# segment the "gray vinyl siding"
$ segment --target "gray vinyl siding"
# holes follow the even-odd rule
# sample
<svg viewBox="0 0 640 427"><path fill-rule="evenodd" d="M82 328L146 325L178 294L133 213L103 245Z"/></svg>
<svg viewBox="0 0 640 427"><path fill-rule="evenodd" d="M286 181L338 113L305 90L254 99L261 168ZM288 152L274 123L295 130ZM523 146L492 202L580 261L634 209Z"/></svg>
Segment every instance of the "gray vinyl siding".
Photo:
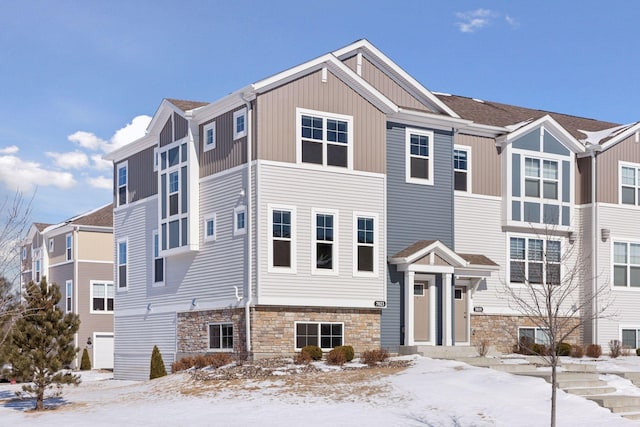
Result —
<svg viewBox="0 0 640 427"><path fill-rule="evenodd" d="M407 184L405 178L405 126L400 124L387 123L387 252L390 256L419 240L437 239L454 250L454 236L453 148L453 137L451 132L434 130L434 185ZM402 342L401 330L403 321L402 302L403 275L396 273L393 266L389 266L387 289L387 308L382 312L381 341L384 347L394 349Z"/></svg>
<svg viewBox="0 0 640 427"><path fill-rule="evenodd" d="M243 106L229 111L213 119L202 123L199 127L199 141L198 146L200 161L200 178L205 177L240 165L246 163L247 151L246 136L234 141L233 136L233 116L234 112L246 108ZM215 132L216 148L204 151L204 138L203 127L215 121Z"/></svg>
<svg viewBox="0 0 640 427"><path fill-rule="evenodd" d="M183 117L176 113L173 114L174 120L174 142L187 136L188 130L188 121Z"/></svg>
<svg viewBox="0 0 640 427"><path fill-rule="evenodd" d="M132 203L149 197L157 194L157 172L154 171L154 150L155 146L151 146L127 158L120 162L114 164L114 175L113 179L114 189L113 193L114 199L114 206L118 205L118 195L117 174L118 166L125 161L127 162L127 203Z"/></svg>
<svg viewBox="0 0 640 427"><path fill-rule="evenodd" d="M173 126L172 122L171 117L169 117L160 133L160 139L159 143L160 147L165 146L173 142Z"/></svg>

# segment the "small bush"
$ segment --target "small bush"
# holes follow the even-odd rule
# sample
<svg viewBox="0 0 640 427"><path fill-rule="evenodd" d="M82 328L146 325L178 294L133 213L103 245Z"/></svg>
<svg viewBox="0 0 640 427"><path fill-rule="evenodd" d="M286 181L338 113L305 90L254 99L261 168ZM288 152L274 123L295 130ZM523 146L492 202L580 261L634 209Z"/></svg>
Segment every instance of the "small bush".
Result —
<svg viewBox="0 0 640 427"><path fill-rule="evenodd" d="M196 355L194 358L194 362L193 366L197 369L201 369L207 366L207 358L203 355Z"/></svg>
<svg viewBox="0 0 640 427"><path fill-rule="evenodd" d="M596 344L589 344L586 349L585 353L587 357L595 358L599 358L600 357L602 353L602 349L600 345Z"/></svg>
<svg viewBox="0 0 640 427"><path fill-rule="evenodd" d="M640 348L636 349L636 355L639 356L640 356Z"/></svg>
<svg viewBox="0 0 640 427"><path fill-rule="evenodd" d="M373 366L380 362L385 361L389 356L388 351L384 349L377 349L373 350L364 351L361 355L361 361L369 366Z"/></svg>
<svg viewBox="0 0 640 427"><path fill-rule="evenodd" d="M317 346L313 345L310 345L303 347L301 351L303 352L307 352L311 358L315 361L321 360L323 355L321 348Z"/></svg>
<svg viewBox="0 0 640 427"><path fill-rule="evenodd" d="M562 342L558 345L556 354L559 356L570 356L571 352L571 345L568 343Z"/></svg>
<svg viewBox="0 0 640 427"><path fill-rule="evenodd" d="M485 357L488 355L489 351L489 345L487 341L488 340L482 340L476 345L476 349L480 357Z"/></svg>
<svg viewBox="0 0 640 427"><path fill-rule="evenodd" d="M584 355L584 350L582 346L576 344L576 345L571 346L571 352L570 356L574 358L582 358Z"/></svg>
<svg viewBox="0 0 640 427"><path fill-rule="evenodd" d="M297 353L294 359L294 363L297 364L310 364L312 360L313 360L308 352L302 351L298 353Z"/></svg>
<svg viewBox="0 0 640 427"><path fill-rule="evenodd" d="M623 350L621 341L619 340L611 340L609 343L609 356L612 358L616 358L622 355L622 350Z"/></svg>
<svg viewBox="0 0 640 427"><path fill-rule="evenodd" d="M345 352L341 347L336 347L329 352L326 357L326 363L330 365L343 365L347 361Z"/></svg>
<svg viewBox="0 0 640 427"><path fill-rule="evenodd" d="M340 349L338 350L343 351L347 362L349 362L353 360L355 356L355 354L354 350L352 346L338 346L334 348L336 349Z"/></svg>
<svg viewBox="0 0 640 427"><path fill-rule="evenodd" d="M160 352L157 346L154 346L152 353L150 367L150 379L153 379L161 377L168 375L167 374L163 360Z"/></svg>
<svg viewBox="0 0 640 427"><path fill-rule="evenodd" d="M206 362L206 366L212 367L216 369L229 364L232 362L232 357L230 353L223 352L219 353L215 353L209 354L205 357Z"/></svg>
<svg viewBox="0 0 640 427"><path fill-rule="evenodd" d="M545 356L549 355L550 351L550 349L544 345L540 344L534 343L531 348L533 356L534 355Z"/></svg>
<svg viewBox="0 0 640 427"><path fill-rule="evenodd" d="M518 343L514 346L515 352L520 354L527 355L532 355L536 354L533 350L534 343L532 339L524 336L519 339Z"/></svg>
<svg viewBox="0 0 640 427"><path fill-rule="evenodd" d="M87 348L86 347L83 351L81 360L80 369L81 371L90 370L92 368L90 359Z"/></svg>

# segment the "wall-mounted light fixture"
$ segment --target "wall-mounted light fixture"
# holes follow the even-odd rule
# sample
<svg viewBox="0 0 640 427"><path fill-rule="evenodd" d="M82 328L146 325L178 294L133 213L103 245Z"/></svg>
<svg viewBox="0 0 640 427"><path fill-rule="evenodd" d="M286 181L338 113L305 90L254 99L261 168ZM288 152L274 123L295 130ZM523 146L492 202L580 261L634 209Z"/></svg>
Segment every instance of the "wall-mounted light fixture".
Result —
<svg viewBox="0 0 640 427"><path fill-rule="evenodd" d="M90 337L88 337L86 342L87 348L91 349L92 347L92 338Z"/></svg>
<svg viewBox="0 0 640 427"><path fill-rule="evenodd" d="M146 309L147 311L151 311L152 307L152 304L150 303L148 303Z"/></svg>
<svg viewBox="0 0 640 427"><path fill-rule="evenodd" d="M609 240L610 236L610 229L604 228L602 229L601 230L601 238L603 242L605 242Z"/></svg>

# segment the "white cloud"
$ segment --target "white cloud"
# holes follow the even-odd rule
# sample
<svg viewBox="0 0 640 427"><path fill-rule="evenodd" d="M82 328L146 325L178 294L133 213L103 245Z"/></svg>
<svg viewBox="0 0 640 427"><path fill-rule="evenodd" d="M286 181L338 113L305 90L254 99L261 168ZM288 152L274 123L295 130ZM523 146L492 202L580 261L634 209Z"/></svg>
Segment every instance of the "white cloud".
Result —
<svg viewBox="0 0 640 427"><path fill-rule="evenodd" d="M107 189L108 190L112 189L113 183L112 179L103 176L99 176L97 177L93 177L87 178L86 182L91 186L95 188L103 189Z"/></svg>
<svg viewBox="0 0 640 427"><path fill-rule="evenodd" d="M494 12L488 9L477 9L473 11L463 12L456 13L456 16L460 21L456 23L461 32L467 33L471 33L483 28L490 24L491 20L497 15Z"/></svg>
<svg viewBox="0 0 640 427"><path fill-rule="evenodd" d="M95 154L90 157L93 163L93 166L95 170L110 170L112 167L112 162L107 160L104 160L100 154Z"/></svg>
<svg viewBox="0 0 640 427"><path fill-rule="evenodd" d="M0 154L14 154L18 152L19 150L20 149L16 146L15 145L0 149Z"/></svg>
<svg viewBox="0 0 640 427"><path fill-rule="evenodd" d="M66 189L73 187L76 183L72 173L46 170L40 164L35 162L25 161L15 156L9 155L0 156L0 180L11 190L18 189L22 191L28 191L37 186L42 187L51 186Z"/></svg>
<svg viewBox="0 0 640 427"><path fill-rule="evenodd" d="M104 152L110 152L140 138L145 135L146 129L152 119L150 116L142 115L134 118L131 123L129 123L124 127L115 132L115 133L111 139L110 143L103 147Z"/></svg>
<svg viewBox="0 0 640 427"><path fill-rule="evenodd" d="M510 27L515 28L519 27L519 22L514 18L509 15L505 15L505 20Z"/></svg>
<svg viewBox="0 0 640 427"><path fill-rule="evenodd" d="M68 136L68 140L76 143L81 147L91 150L96 150L109 143L108 142L99 138L95 134L88 132L82 131L78 131Z"/></svg>
<svg viewBox="0 0 640 427"><path fill-rule="evenodd" d="M72 152L63 153L49 152L45 152L46 156L52 158L57 166L63 169L81 169L85 168L89 165L89 161L87 156L84 152L78 151L74 151Z"/></svg>

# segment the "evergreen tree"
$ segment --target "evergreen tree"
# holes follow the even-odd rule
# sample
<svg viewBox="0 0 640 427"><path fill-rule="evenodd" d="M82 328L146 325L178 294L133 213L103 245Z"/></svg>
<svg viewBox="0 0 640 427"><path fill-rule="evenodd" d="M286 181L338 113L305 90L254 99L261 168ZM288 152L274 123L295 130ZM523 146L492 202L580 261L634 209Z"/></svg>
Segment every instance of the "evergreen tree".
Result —
<svg viewBox="0 0 640 427"><path fill-rule="evenodd" d="M154 345L151 358L150 373L150 379L153 379L161 377L168 375L167 374L163 360L160 352L157 346Z"/></svg>
<svg viewBox="0 0 640 427"><path fill-rule="evenodd" d="M90 359L87 348L86 347L83 351L81 361L80 370L91 370L91 368L92 368Z"/></svg>
<svg viewBox="0 0 640 427"><path fill-rule="evenodd" d="M58 305L61 298L59 287L55 284L48 285L44 276L39 284L30 282L24 295L26 315L16 321L10 337L8 359L12 364L17 377L26 380L31 380L30 384L24 385L19 395L33 396L36 400L35 410L44 410L45 392L57 386L57 391L52 394L59 397L63 384L79 385L80 377L60 369L72 363L78 351L74 344L74 335L78 330L80 321L76 314L69 313L65 315Z"/></svg>

